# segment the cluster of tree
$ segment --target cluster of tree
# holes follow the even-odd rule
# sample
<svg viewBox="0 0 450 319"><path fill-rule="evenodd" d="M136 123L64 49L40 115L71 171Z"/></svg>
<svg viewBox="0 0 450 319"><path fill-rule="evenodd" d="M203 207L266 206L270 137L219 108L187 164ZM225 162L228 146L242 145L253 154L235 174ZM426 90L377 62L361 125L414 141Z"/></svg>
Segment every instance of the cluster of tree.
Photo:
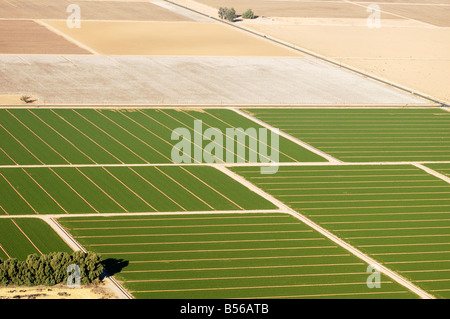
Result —
<svg viewBox="0 0 450 319"><path fill-rule="evenodd" d="M247 9L242 15L242 18L245 19L254 19L255 17L254 13L251 9Z"/></svg>
<svg viewBox="0 0 450 319"><path fill-rule="evenodd" d="M80 273L80 284L89 284L97 280L103 271L103 266L101 258L98 254L91 252L85 253L81 251L77 251L70 254L62 252L51 253L47 255L40 255L35 254L29 255L25 261L21 261L13 258L3 261L0 258L0 286L10 285L25 286L32 286L41 285L50 286L67 281L68 276L72 275L68 271L68 266L74 264L79 267Z"/></svg>
<svg viewBox="0 0 450 319"><path fill-rule="evenodd" d="M218 13L219 18L227 20L231 22L232 22L236 19L237 15L235 9L233 8L230 9L225 7L220 7ZM249 9L242 14L242 18L247 19L253 19L256 17L251 9Z"/></svg>

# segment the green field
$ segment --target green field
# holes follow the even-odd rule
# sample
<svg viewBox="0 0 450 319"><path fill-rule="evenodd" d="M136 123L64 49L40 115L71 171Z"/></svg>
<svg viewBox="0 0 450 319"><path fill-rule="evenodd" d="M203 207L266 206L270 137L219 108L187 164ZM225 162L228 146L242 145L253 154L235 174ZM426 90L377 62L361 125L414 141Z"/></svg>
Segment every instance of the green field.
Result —
<svg viewBox="0 0 450 319"><path fill-rule="evenodd" d="M253 168L234 168L234 170L261 188L312 220L361 250L432 294L446 298L450 297L448 268L450 270L450 185L446 182L428 174L422 170L411 165L353 166L282 167L276 176L262 176Z"/></svg>
<svg viewBox="0 0 450 319"><path fill-rule="evenodd" d="M0 219L0 257L4 260L10 258L16 258L24 261L29 254L47 254L53 252L72 252L72 250L51 228L47 223L39 219L33 218L24 218L20 219Z"/></svg>
<svg viewBox="0 0 450 319"><path fill-rule="evenodd" d="M417 109L413 108L393 109L371 108L369 109L250 109L246 111L261 120L343 161L348 162L415 161L450 161L450 113L438 108L429 108Z"/></svg>
<svg viewBox="0 0 450 319"><path fill-rule="evenodd" d="M0 110L0 215L0 257L25 259L28 254L71 250L41 217L51 214L88 250L100 253L107 262L121 266L111 272L135 298L414 298L419 297L383 274L381 288L369 289L366 283L368 276L366 263L289 214L286 209L263 197L227 172L224 165L199 163L193 159L194 165L179 165L171 161L171 153L177 141L170 140L173 129L184 127L193 135L194 120L203 120L203 130L214 127L224 132L226 128L261 128L258 124L229 109L79 109L19 108ZM241 166L227 166L230 170L437 298L450 298L450 184L424 170L420 163L450 178L450 113L438 108L297 109L291 108L246 109L249 114L342 161L328 161L286 138L280 138L280 166L277 174L262 174L260 165L248 164L248 146L244 159L234 153L234 162L247 162ZM27 219L17 215L35 215ZM196 150L192 142L191 156ZM203 147L212 141L204 140ZM266 162L260 154L259 162Z"/></svg>
<svg viewBox="0 0 450 319"><path fill-rule="evenodd" d="M60 223L71 232L78 241L89 250L100 253L104 258L115 259L125 266L114 276L137 298L329 298L416 298L413 294L388 278L382 277L381 289L368 289L366 282L368 265L289 215L271 214L239 214L118 217L60 218Z"/></svg>
<svg viewBox="0 0 450 319"><path fill-rule="evenodd" d="M191 161L195 163L194 152L199 148L194 146L194 120L203 120L203 131L211 127L218 128L224 133L226 128L261 128L260 126L230 110L201 110L197 111L144 109L128 110L86 109L0 109L0 165L87 164L124 164L172 163L171 152L178 140L171 140L172 131L177 128L187 128L191 135ZM286 139L280 137L280 162L313 162L326 161L321 157L308 151ZM247 141L246 153L244 157L237 155L239 142L235 141L235 153L233 161L249 161L249 142ZM268 157L258 149L259 155L258 161L269 161ZM203 147L212 142L204 140ZM223 148L226 141L222 139ZM271 145L269 140L266 145ZM224 151L223 159L226 160ZM220 145L218 141L214 145Z"/></svg>
<svg viewBox="0 0 450 319"><path fill-rule="evenodd" d="M275 209L274 205L249 190L244 186L212 167L188 166L171 166L121 167L65 167L49 168L45 167L33 168L0 168L0 210L5 214L15 215L32 214L57 214L102 213L152 212L172 212L195 211Z"/></svg>

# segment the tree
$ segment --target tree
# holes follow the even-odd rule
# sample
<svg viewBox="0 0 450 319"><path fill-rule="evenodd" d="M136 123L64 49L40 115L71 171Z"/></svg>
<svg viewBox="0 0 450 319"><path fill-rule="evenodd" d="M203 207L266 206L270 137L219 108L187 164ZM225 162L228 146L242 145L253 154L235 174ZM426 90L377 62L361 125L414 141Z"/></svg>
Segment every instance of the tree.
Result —
<svg viewBox="0 0 450 319"><path fill-rule="evenodd" d="M236 12L234 8L230 8L232 9L227 10L225 15L225 19L231 22L233 22L236 17Z"/></svg>
<svg viewBox="0 0 450 319"><path fill-rule="evenodd" d="M245 19L254 19L255 15L254 17L254 13L251 9L247 9L242 15L242 18Z"/></svg>
<svg viewBox="0 0 450 319"><path fill-rule="evenodd" d="M218 15L220 19L224 19L226 14L226 11L229 9L222 7L220 7L218 11Z"/></svg>
<svg viewBox="0 0 450 319"><path fill-rule="evenodd" d="M91 252L85 253L81 251L76 251L71 254L59 252L39 256L35 254L29 255L25 261L20 261L16 259L9 259L5 261L0 260L0 286L13 285L22 285L29 286L42 285L51 286L66 281L68 276L67 269L70 264L77 264L80 268L81 282L84 284L89 284L97 280L103 272L103 264L101 258L98 254Z"/></svg>
<svg viewBox="0 0 450 319"><path fill-rule="evenodd" d="M229 8L224 7L220 7L218 13L219 18L229 20L227 21L233 22L236 17L236 12L234 8L229 9Z"/></svg>

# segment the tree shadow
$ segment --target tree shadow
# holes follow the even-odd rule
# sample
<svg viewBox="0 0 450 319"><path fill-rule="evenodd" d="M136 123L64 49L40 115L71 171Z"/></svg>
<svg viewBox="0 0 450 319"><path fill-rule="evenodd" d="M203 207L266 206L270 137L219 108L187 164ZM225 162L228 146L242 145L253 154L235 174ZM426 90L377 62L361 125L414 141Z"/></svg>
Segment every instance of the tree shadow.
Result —
<svg viewBox="0 0 450 319"><path fill-rule="evenodd" d="M103 278L108 276L112 276L118 273L129 264L128 260L112 258L109 258L102 261L103 267L104 265L104 270L102 275L100 279L104 279Z"/></svg>

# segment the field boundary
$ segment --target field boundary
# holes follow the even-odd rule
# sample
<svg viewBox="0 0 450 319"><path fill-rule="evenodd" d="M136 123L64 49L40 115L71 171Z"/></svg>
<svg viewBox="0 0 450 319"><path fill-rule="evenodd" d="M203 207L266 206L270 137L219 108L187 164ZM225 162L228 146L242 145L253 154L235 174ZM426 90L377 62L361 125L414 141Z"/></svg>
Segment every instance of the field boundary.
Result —
<svg viewBox="0 0 450 319"><path fill-rule="evenodd" d="M163 215L167 216L174 215L205 215L212 214L216 215L227 214L251 214L278 213L282 213L285 211L278 209L260 209L258 210L225 210L203 211L187 211L165 212L135 212L105 213L88 213L72 214L68 215L64 214L26 215L0 215L0 219L11 219L34 218L46 220L64 218L92 217L103 217L136 216L158 216Z"/></svg>
<svg viewBox="0 0 450 319"><path fill-rule="evenodd" d="M326 159L330 162L335 163L340 163L343 162L322 151L299 139L292 136L292 135L288 134L283 131L277 129L263 121L258 119L251 115L239 109L231 108L231 110L244 117L258 124L283 137L310 151Z"/></svg>
<svg viewBox="0 0 450 319"><path fill-rule="evenodd" d="M69 103L55 104L49 104L45 103L43 104L17 105L15 104L1 104L0 109L67 109L67 108L79 110L84 109L111 109L115 110L140 109L178 109L182 108L197 109L222 109L226 108L247 109L258 109L262 108L277 109L365 109L390 109L421 108L425 109L432 108L450 109L450 106L445 106L433 104L411 104L407 105L403 104L316 104L307 103L305 104L294 104L290 103L286 104L257 104L227 103L219 104L215 103L209 104L201 104L197 103L193 104L179 103L173 104L169 103L165 104L151 103L152 104L120 103L115 104L113 103L89 103L85 104L81 103L67 104Z"/></svg>
<svg viewBox="0 0 450 319"><path fill-rule="evenodd" d="M219 170L261 196L265 198L281 209L281 210L289 214L315 230L338 245L381 272L396 282L405 287L423 299L435 299L435 297L415 285L406 279L367 255L363 253L343 240L312 221L305 216L297 212L250 182L244 178L222 166Z"/></svg>
<svg viewBox="0 0 450 319"><path fill-rule="evenodd" d="M270 41L274 43L307 55L337 67L343 69L385 85L389 86L393 88L436 104L443 107L450 106L445 102L434 98L425 94L412 89L408 88L385 79L374 76L342 63L335 61L332 59L309 50L294 45L289 43L261 33L242 26L231 23L212 16L169 0L163 0L169 3L202 15L216 21L259 37Z"/></svg>
<svg viewBox="0 0 450 319"><path fill-rule="evenodd" d="M81 250L85 253L87 252L85 248L75 240L75 238L60 225L53 217L43 216L41 219L45 221L64 241L71 248L75 251ZM114 277L109 275L105 271L105 277L104 279L106 283L114 292L120 299L134 299L134 297L121 285L117 282Z"/></svg>
<svg viewBox="0 0 450 319"><path fill-rule="evenodd" d="M30 19L33 21L49 30L49 31L62 37L66 40L82 49L86 50L88 52L93 55L100 55L100 54L88 46L76 40L65 33L58 30L52 26L39 19Z"/></svg>
<svg viewBox="0 0 450 319"><path fill-rule="evenodd" d="M220 167L264 167L266 166L270 167L274 164L266 163L187 163L149 163L147 164L143 163L137 164L117 163L119 164L64 164L22 165L0 165L0 169L11 168L77 168L100 167L154 167L177 166L181 167L196 166L205 166L217 168ZM276 164L281 167L292 166L296 166L300 167L305 166L378 166L401 165L412 165L435 164L450 164L450 161L414 161L370 162L344 162L341 161L337 162L281 162Z"/></svg>
<svg viewBox="0 0 450 319"><path fill-rule="evenodd" d="M450 178L445 175L438 172L432 169L421 164L414 164L414 166L424 171L429 174L434 176L450 184Z"/></svg>

